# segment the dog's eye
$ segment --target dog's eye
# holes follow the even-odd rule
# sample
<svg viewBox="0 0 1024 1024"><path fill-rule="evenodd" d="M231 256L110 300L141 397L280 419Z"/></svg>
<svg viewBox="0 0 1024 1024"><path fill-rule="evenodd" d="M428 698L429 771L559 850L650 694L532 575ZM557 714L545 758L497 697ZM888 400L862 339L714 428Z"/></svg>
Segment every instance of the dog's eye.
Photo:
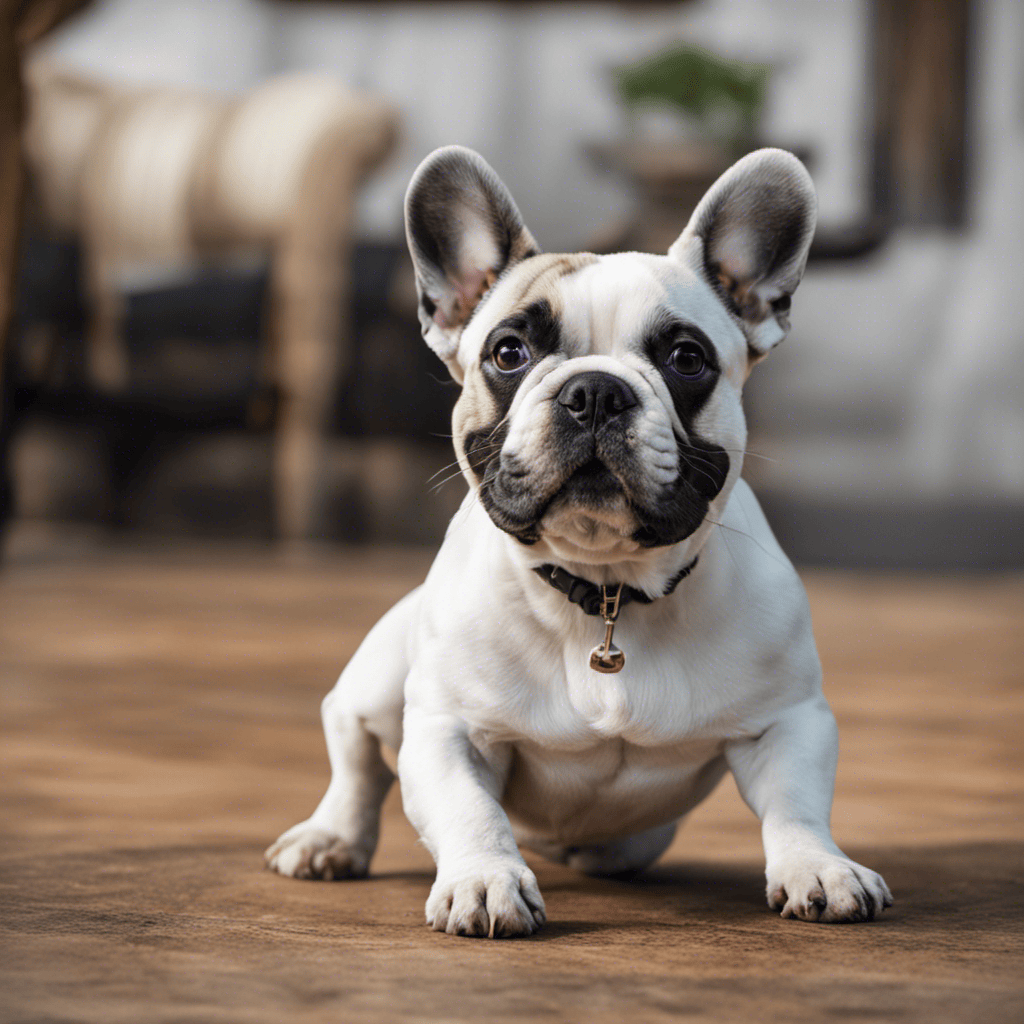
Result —
<svg viewBox="0 0 1024 1024"><path fill-rule="evenodd" d="M513 372L520 369L529 362L530 354L526 344L519 338L515 336L508 336L497 343L493 350L492 357L497 368L503 372Z"/></svg>
<svg viewBox="0 0 1024 1024"><path fill-rule="evenodd" d="M670 368L680 375L687 378L696 378L702 375L706 367L706 360L703 352L699 346L691 342L676 345L670 353L667 361Z"/></svg>

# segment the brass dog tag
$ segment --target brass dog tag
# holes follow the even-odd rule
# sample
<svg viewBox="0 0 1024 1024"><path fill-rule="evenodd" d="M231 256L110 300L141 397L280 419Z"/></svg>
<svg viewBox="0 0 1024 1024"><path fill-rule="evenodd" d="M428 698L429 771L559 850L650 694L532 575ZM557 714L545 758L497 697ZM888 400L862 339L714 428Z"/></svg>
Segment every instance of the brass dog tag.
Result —
<svg viewBox="0 0 1024 1024"><path fill-rule="evenodd" d="M591 669L603 673L618 673L625 665L625 655L612 641L614 627L619 611L619 603L623 584L619 584L615 591L614 598L610 596L607 587L602 587L601 613L606 627L606 633L603 641L591 651L589 664Z"/></svg>

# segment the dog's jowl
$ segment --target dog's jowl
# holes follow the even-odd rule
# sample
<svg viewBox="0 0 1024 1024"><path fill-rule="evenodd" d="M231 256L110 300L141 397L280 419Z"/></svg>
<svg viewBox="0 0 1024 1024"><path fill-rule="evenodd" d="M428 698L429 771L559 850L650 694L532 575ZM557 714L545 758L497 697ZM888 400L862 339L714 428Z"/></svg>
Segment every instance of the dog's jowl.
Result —
<svg viewBox="0 0 1024 1024"><path fill-rule="evenodd" d="M430 927L459 935L528 936L545 923L545 903L521 847L596 875L648 866L667 848L681 819L729 772L762 824L769 905L788 917L827 922L870 920L892 901L882 877L846 857L831 839L829 823L837 750L836 724L824 697L805 593L741 474L746 435L740 392L751 369L788 333L790 297L801 279L815 223L814 189L803 166L788 153L765 149L743 158L712 187L667 255L542 255L502 182L477 154L454 146L428 156L410 183L405 213L425 339L463 388L453 415L454 444L469 490L425 583L391 610L370 633L322 705L333 780L314 814L282 835L266 854L273 870L299 878L359 877L367 872L378 838L380 806L394 778L381 755L382 743L396 751L405 811L438 865L425 913Z"/></svg>

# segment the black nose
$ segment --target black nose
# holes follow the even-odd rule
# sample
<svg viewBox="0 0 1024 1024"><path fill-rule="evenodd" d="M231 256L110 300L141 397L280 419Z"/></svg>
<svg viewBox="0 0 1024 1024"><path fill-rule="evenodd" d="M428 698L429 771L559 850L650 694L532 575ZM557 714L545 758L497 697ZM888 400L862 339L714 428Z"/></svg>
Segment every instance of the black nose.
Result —
<svg viewBox="0 0 1024 1024"><path fill-rule="evenodd" d="M637 405L636 397L627 384L613 375L597 371L587 371L569 379L558 394L557 400L579 424L595 432L604 424Z"/></svg>

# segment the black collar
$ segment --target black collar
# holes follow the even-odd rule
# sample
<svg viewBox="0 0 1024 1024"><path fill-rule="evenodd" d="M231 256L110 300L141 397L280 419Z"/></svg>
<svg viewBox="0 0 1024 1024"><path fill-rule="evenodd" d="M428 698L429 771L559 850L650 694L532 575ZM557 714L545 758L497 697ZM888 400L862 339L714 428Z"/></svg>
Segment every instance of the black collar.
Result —
<svg viewBox="0 0 1024 1024"><path fill-rule="evenodd" d="M566 595L569 601L576 604L589 616L602 616L603 587L572 574L560 567L550 564L545 564L533 569L546 583ZM650 604L656 599L629 585L622 585L619 601L619 607L631 602ZM661 596L667 596L672 593L679 583L692 572L698 561L696 556L691 563L685 566L670 580ZM610 591L618 587L617 583L605 586Z"/></svg>

